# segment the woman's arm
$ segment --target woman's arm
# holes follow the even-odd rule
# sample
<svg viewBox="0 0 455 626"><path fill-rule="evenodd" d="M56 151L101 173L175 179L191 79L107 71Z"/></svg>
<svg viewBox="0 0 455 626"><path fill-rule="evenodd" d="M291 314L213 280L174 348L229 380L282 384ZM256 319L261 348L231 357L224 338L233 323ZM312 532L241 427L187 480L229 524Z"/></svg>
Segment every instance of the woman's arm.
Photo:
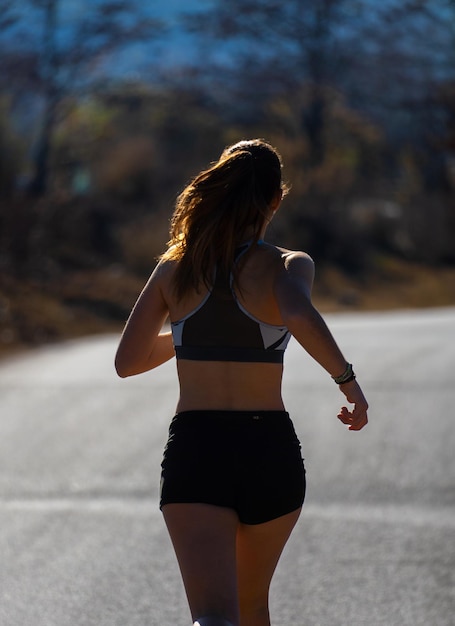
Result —
<svg viewBox="0 0 455 626"><path fill-rule="evenodd" d="M292 252L285 256L283 269L277 276L275 284L275 293L283 321L292 334L311 356L334 378L341 376L346 370L347 362L336 342L323 319L311 302L311 294L314 277L314 263L308 255L300 252ZM367 422L367 412L368 405L357 381L354 379L339 386L349 402L355 405L351 412L344 406L337 417L344 423L349 425L350 430L360 430Z"/></svg>
<svg viewBox="0 0 455 626"><path fill-rule="evenodd" d="M135 304L123 331L115 359L115 365L117 373L122 378L142 373L152 369L171 359L175 355L171 332L160 332L166 320L168 313L167 305L164 299L160 285L162 278L162 266L159 264L148 281Z"/></svg>

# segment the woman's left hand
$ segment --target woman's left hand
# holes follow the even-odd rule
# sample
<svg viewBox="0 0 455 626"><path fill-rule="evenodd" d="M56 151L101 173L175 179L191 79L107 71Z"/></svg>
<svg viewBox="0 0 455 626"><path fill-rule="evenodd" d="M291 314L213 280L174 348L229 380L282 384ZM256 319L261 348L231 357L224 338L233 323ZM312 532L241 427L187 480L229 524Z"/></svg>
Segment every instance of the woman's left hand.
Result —
<svg viewBox="0 0 455 626"><path fill-rule="evenodd" d="M355 379L350 382L340 385L340 389L345 396L349 403L354 405L354 409L350 410L345 406L343 406L337 416L343 424L349 425L349 430L358 431L362 429L368 422L367 409L368 411L368 404L364 395L357 381Z"/></svg>

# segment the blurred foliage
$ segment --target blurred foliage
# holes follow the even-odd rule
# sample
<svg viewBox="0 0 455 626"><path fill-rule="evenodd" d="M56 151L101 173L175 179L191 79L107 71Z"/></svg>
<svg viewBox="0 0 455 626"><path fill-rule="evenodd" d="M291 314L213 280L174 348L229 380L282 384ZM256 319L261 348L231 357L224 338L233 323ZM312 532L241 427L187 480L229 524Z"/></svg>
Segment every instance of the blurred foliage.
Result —
<svg viewBox="0 0 455 626"><path fill-rule="evenodd" d="M52 31L54 40L45 42L32 31L20 38L20 6L33 6L41 16L45 7L59 9L65 0L1 2L0 47L5 69L0 80L0 344L22 340L26 344L80 332L97 332L106 318L117 324L125 318L140 285L165 245L170 214L177 194L193 175L218 156L226 144L248 137L265 137L280 150L291 190L269 231L271 241L308 251L322 269L324 299L331 289L339 302L352 306L360 304L357 289L400 273L392 260L441 267L455 263L455 34L449 24L455 8L446 0L410 2L387 1L387 8L361 0L313 2L296 2L259 1L208 2L208 10L185 16L183 23L194 36L195 47L187 59L159 71L157 59L143 78L109 74L109 54L128 42L141 41L148 35L166 32L163 24L151 16L141 25L141 11L132 12L130 27L122 28L121 15L128 3L100 1L95 8L79 12L70 38L64 41L57 21L42 22L41 35ZM40 311L36 334L25 310L28 297L34 302L29 311ZM99 40L96 35L102 9L109 14ZM86 39L73 46L85 23L92 25ZM432 296L428 304L450 301L450 295Z"/></svg>
<svg viewBox="0 0 455 626"><path fill-rule="evenodd" d="M25 143L21 137L16 133L10 124L9 113L10 107L8 103L8 97L0 97L0 202L12 197L14 195L17 179L22 169L24 161Z"/></svg>

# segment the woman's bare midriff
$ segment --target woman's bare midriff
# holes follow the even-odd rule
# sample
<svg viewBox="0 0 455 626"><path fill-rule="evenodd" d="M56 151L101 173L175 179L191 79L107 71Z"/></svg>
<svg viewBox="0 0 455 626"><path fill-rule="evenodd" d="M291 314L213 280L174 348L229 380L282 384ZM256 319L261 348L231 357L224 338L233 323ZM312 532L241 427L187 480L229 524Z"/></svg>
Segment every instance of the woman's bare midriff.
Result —
<svg viewBox="0 0 455 626"><path fill-rule="evenodd" d="M177 364L180 383L180 396L177 408L178 412L190 410L280 410L284 409L281 393L281 385L283 368L281 364L191 361L181 360Z"/></svg>

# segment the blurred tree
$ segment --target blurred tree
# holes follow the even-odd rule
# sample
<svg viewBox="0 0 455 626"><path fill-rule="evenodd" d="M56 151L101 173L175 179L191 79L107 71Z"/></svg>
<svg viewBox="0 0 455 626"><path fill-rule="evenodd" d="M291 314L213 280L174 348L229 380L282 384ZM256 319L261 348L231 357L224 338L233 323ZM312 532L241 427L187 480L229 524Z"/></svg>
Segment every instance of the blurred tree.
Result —
<svg viewBox="0 0 455 626"><path fill-rule="evenodd" d="M421 200L416 210L394 212L409 230L408 214L419 212L414 218L413 248L418 255L419 243L428 232L428 220L418 219L425 213L434 217L434 232L445 232L447 208L436 213L423 207L432 205L434 194L446 194L449 189L449 161L446 151L450 106L439 95L442 86L453 81L455 70L455 3L451 0L384 0L379 3L369 0L290 0L285 3L275 0L207 0L207 8L196 15L184 15L184 23L204 41L200 59L202 84L220 85L218 98L225 108L243 115L244 125L253 128L267 128L267 137L281 133L279 145L290 146L295 165L305 172L300 181L305 217L317 214L319 223L335 223L344 196L344 216L353 221L351 206L363 188L363 197L376 196L395 201L397 192L416 207L414 192L418 188ZM332 116L337 94L343 94L344 110L353 118L358 110L361 133L350 133L342 139ZM404 151L412 161L417 177L412 180L402 174L403 161L400 156ZM384 128L384 141L365 141L369 128ZM440 251L448 247L441 239L433 246ZM449 206L448 196L438 201L442 208ZM293 114L283 116L286 106ZM416 226L421 225L417 238Z"/></svg>
<svg viewBox="0 0 455 626"><path fill-rule="evenodd" d="M238 85L238 99L241 106L248 102L251 111L260 117L261 113L260 106L271 94L286 93L289 97L306 84L306 97L300 115L298 133L304 133L308 142L308 165L317 167L323 160L325 151L324 134L326 107L326 88L330 85L340 85L350 66L349 62L359 49L355 36L359 25L361 0L291 0L285 3L278 0L235 0L228 3L218 0L213 0L207 9L195 15L184 15L184 22L191 31L196 32L207 41L233 41L229 51L229 60L215 48L215 53L207 56L207 48L201 48L205 56L204 74L211 59L224 65L225 69L222 73L216 68L219 77L226 82L226 65L232 69L231 80Z"/></svg>
<svg viewBox="0 0 455 626"><path fill-rule="evenodd" d="M48 189L51 148L54 130L60 113L59 106L66 95L84 92L99 79L97 72L116 51L138 42L151 40L163 31L163 24L152 17L146 7L128 0L102 0L81 6L66 4L60 0L0 0L0 51L3 63L2 83L4 88L29 95L39 96L41 103L41 121L33 155L34 171L28 190L38 196L43 195Z"/></svg>
<svg viewBox="0 0 455 626"><path fill-rule="evenodd" d="M305 86L306 98L301 110L299 127L294 130L305 135L309 144L308 165L317 167L325 157L324 130L330 89L335 88L345 94L350 105L371 114L397 140L417 136L422 128L422 115L425 111L426 129L430 114L432 127L441 119L434 106L429 107L429 96L439 84L455 72L455 6L453 0L383 0L380 4L370 0L291 0L285 3L278 0L208 0L206 9L194 14L184 16L184 23L203 40L200 63L202 76L217 80L225 89L234 86L237 102L233 106L248 108L250 119L261 116L261 104L272 94L280 93L290 99Z"/></svg>
<svg viewBox="0 0 455 626"><path fill-rule="evenodd" d="M368 270L368 256L371 251L375 216L366 199L374 194L380 183L383 172L381 154L385 145L385 138L381 128L373 124L367 117L349 106L342 94L334 90L327 90L324 134L325 158L317 167L303 168L309 143L298 132L300 111L307 96L304 88L291 99L282 97L272 102L267 123L268 129L266 134L270 141L280 147L285 166L285 176L291 184L291 192L286 199L286 208L276 216L271 228L271 234L279 241L284 239L290 247L302 247L310 253L317 262L334 263L352 273Z"/></svg>
<svg viewBox="0 0 455 626"><path fill-rule="evenodd" d="M89 193L107 196L114 202L129 203L128 215L139 213L146 202L153 212L162 207L169 208L182 185L223 148L225 126L211 103L205 100L197 89L165 88L130 82L124 83L118 82L91 94L82 100L65 99L62 106L69 111L58 125L55 133L52 163L55 180L58 188L66 193L74 191L74 182L79 192L84 192L85 171L90 174L92 184Z"/></svg>
<svg viewBox="0 0 455 626"><path fill-rule="evenodd" d="M399 157L401 150L413 149L423 182L422 192L431 193L447 189L447 165L443 149L447 127L447 109L439 96L442 86L455 79L455 3L451 0L387 0L381 3L372 4L365 35L368 42L364 47L363 53L355 59L356 81L346 87L351 99L372 115L387 130L392 149L389 162L397 175L397 161L394 156Z"/></svg>
<svg viewBox="0 0 455 626"><path fill-rule="evenodd" d="M23 158L24 147L20 139L9 124L9 119L7 114L8 108L7 99L4 98L0 100L0 199L8 199L13 195L15 184L15 178L16 172ZM0 215L3 211L3 205L0 209Z"/></svg>

